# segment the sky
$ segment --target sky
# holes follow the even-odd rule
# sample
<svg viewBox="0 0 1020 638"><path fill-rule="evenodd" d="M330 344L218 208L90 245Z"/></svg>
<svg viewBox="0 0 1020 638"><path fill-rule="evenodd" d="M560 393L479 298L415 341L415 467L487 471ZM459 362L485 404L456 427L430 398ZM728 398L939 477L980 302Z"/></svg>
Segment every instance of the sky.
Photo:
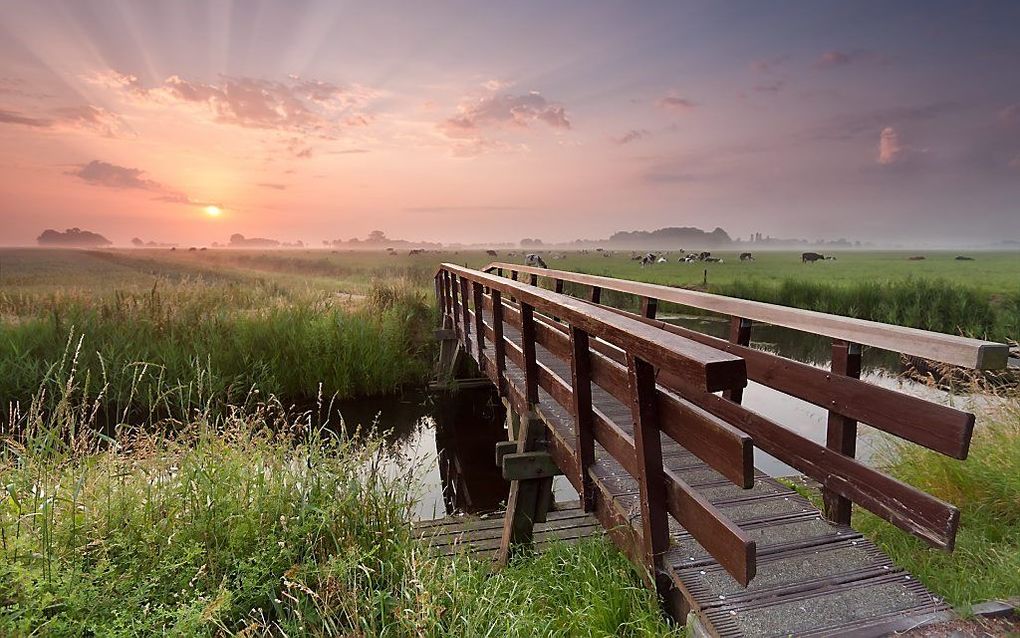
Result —
<svg viewBox="0 0 1020 638"><path fill-rule="evenodd" d="M1020 2L491 2L186 1L0 1L0 244L31 244L44 228L82 227L126 244L132 237L163 242L224 242L233 233L318 244L325 239L361 237L378 228L391 237L446 242L508 242L531 236L558 242L670 226L722 227L735 236L846 238L883 243L974 243L1020 240Z"/></svg>

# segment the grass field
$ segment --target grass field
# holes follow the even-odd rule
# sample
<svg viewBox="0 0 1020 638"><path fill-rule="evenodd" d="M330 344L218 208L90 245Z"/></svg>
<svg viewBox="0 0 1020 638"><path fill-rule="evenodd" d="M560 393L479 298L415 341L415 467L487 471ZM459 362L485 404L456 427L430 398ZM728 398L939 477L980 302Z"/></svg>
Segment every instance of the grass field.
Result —
<svg viewBox="0 0 1020 638"><path fill-rule="evenodd" d="M496 575L480 563L434 561L406 532L414 472L380 473L379 442L353 442L326 434L316 404L331 397L376 394L425 381L432 365L432 273L442 260L478 267L494 259L480 251L417 255L318 251L0 250L0 454L0 554L0 635L475 635L659 635L670 631L624 558L602 541L557 549ZM662 264L642 269L623 252L609 257L544 251L550 267L698 288L706 268L710 290L909 323L934 323L951 332L979 330L1014 338L1020 265L1015 254L977 252L975 262L955 262L950 254L931 254L924 262L909 262L906 253L839 253L839 260L804 266L794 253L761 253L754 263L738 263L726 252L722 264ZM986 597L1018 594L1017 412L1015 396L996 426L980 433L965 464L907 451L888 460L891 472L952 502L965 503L957 555L935 553L867 515L857 518L869 535L937 592L963 608Z"/></svg>

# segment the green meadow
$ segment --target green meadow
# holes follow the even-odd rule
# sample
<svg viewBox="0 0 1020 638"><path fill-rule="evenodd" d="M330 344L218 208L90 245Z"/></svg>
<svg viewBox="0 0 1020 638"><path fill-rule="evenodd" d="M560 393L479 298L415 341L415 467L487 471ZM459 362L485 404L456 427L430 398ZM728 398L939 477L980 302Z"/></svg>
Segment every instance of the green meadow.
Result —
<svg viewBox="0 0 1020 638"><path fill-rule="evenodd" d="M0 259L0 635L359 636L561 635L634 636L681 633L665 623L631 565L603 539L559 547L495 574L487 563L433 559L408 527L421 468L388 466L384 442L372 436L349 438L320 406L334 399L387 394L428 381L435 356L432 274L443 260L478 267L495 260L523 262L523 251L492 257L479 250L438 253L152 249L92 251L4 249ZM722 252L723 263L639 265L624 250L611 255L541 251L549 267L705 289L727 294L958 333L1016 339L1020 260L1015 253L975 253L973 262L956 262L952 253L929 253L925 261L908 261L909 253L838 253L835 261L803 265L795 253L757 253L755 262L739 263L735 253ZM936 592L964 610L983 599L1019 595L1017 399L1011 395L977 436L968 461L961 463L903 449L882 461L892 474L963 507L963 520L956 555L932 551L870 516L857 516L864 531ZM606 294L603 300L626 305L634 301Z"/></svg>

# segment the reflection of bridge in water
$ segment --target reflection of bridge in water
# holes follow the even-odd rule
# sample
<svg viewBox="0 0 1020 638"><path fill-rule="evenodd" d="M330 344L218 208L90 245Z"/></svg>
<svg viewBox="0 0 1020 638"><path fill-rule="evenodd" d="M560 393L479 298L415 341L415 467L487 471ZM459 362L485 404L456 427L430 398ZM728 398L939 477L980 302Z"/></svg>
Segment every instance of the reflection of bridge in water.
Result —
<svg viewBox="0 0 1020 638"><path fill-rule="evenodd" d="M1003 368L1009 351L1003 345L654 285L508 264L493 264L483 272L444 263L436 277L436 291L443 318L441 366L453 377L469 357L498 389L508 409L509 442L496 445L496 460L512 486L504 518L464 524L450 519L420 526L441 551L493 551L500 564L531 543L576 538L600 529L643 570L647 584L656 589L666 611L679 620L692 611L701 628L718 635L878 635L947 617L949 609L850 526L853 503L938 548L952 550L959 521L958 509L855 460L857 422L958 459L966 459L975 416L859 380L862 344L976 369ZM829 410L826 444L817 443L741 405L742 391L749 379ZM831 372L748 347L755 322L778 325L831 338ZM660 300L731 316L730 338L724 340L654 319ZM753 467L754 445L791 466L822 486L824 510ZM552 476L564 474L581 497L573 507L558 507L551 495ZM641 313L631 313L599 304L603 289L640 297ZM586 301L562 293L565 281L589 289ZM539 287L539 276L551 283L552 291ZM516 281L521 273L531 276L528 284Z"/></svg>

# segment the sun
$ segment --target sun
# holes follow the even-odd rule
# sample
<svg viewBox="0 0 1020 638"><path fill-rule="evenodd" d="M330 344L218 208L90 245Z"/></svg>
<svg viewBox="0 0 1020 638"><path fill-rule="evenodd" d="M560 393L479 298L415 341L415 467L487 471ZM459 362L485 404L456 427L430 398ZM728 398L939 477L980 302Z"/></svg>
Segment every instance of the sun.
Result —
<svg viewBox="0 0 1020 638"><path fill-rule="evenodd" d="M217 206L213 205L209 205L204 208L204 212L208 215L212 217L219 217L222 213L222 209Z"/></svg>

